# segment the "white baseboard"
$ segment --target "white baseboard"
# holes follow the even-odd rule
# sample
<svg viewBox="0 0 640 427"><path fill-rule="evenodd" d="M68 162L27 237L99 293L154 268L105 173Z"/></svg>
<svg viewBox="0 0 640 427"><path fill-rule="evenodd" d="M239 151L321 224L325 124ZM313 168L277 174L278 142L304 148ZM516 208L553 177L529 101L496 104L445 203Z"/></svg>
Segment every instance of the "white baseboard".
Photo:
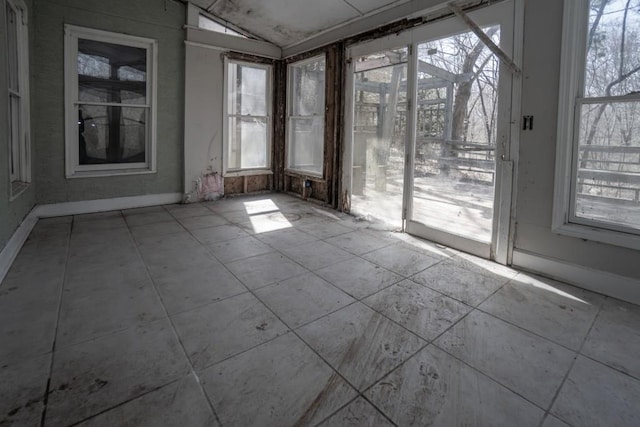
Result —
<svg viewBox="0 0 640 427"><path fill-rule="evenodd" d="M574 264L559 260L546 257L526 251L514 249L513 256L513 267L525 270L551 278L569 283L585 289L626 301L636 304L640 304L640 280L635 279Z"/></svg>
<svg viewBox="0 0 640 427"><path fill-rule="evenodd" d="M125 209L177 203L182 200L182 193L166 193L160 194L94 200L38 205L33 208L14 233L0 253L0 283L3 281L17 255L34 227L40 218L44 218L71 215L75 215Z"/></svg>
<svg viewBox="0 0 640 427"><path fill-rule="evenodd" d="M125 209L177 203L181 201L183 196L182 193L167 193L163 194L159 194L92 200L39 205L33 209L38 218L54 217L58 216L75 215Z"/></svg>
<svg viewBox="0 0 640 427"><path fill-rule="evenodd" d="M4 247L0 253L0 283L3 281L11 266L38 220L38 218L30 213L22 222Z"/></svg>

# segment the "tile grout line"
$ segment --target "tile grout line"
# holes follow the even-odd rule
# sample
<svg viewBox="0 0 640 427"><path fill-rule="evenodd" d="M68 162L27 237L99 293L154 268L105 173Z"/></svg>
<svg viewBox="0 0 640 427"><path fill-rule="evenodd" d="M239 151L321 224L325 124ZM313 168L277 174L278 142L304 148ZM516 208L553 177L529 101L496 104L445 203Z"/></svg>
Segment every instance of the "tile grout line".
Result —
<svg viewBox="0 0 640 427"><path fill-rule="evenodd" d="M321 360L325 363L327 367L339 377L356 392L357 396L335 411L330 413L327 417L315 425L317 425L325 421L354 400L361 395L358 389L339 372L323 357L311 346L273 310L258 297L252 289L251 289L231 271L227 269L248 291L256 299L270 312L288 329L288 331L269 340L244 351L242 353L249 351L290 333L297 337L305 346ZM204 245L207 252L208 250L217 261L217 257L211 252L209 248ZM289 259L286 255L282 254L278 249L274 248L275 251ZM237 356L237 353L225 359L227 360L233 357ZM209 366L213 366L223 361L219 361ZM352 303L346 306L348 306L356 303L356 300ZM263 287L269 286L268 284ZM226 267L223 262L223 266Z"/></svg>
<svg viewBox="0 0 640 427"><path fill-rule="evenodd" d="M157 286L142 255L129 226L127 226L128 233L133 244L137 255L141 262L143 263L145 270L147 276L153 285L156 296L161 305L167 319L171 327L174 336L177 340L190 369L190 372L194 377L214 416L219 425L222 426L218 414L208 398L206 393L185 348L181 338L176 329L173 320L169 314L164 302L158 290ZM178 220L175 221L182 227L186 229ZM163 205L164 211L170 214Z"/></svg>
<svg viewBox="0 0 640 427"><path fill-rule="evenodd" d="M45 392L43 399L43 406L40 423L40 427L44 427L46 419L47 410L52 378L55 358L55 354L58 331L60 321L62 305L64 294L65 285L67 280L68 269L70 254L71 241L75 220L72 215L68 233L67 240L64 269L62 275L62 282L60 286L60 292L55 326L51 351L51 357L47 382Z"/></svg>
<svg viewBox="0 0 640 427"><path fill-rule="evenodd" d="M541 427L543 423L549 416L556 416L551 413L551 409L552 409L569 376L573 370L578 358L578 357L582 356L582 352L585 345L597 321L601 314L606 301L608 300L608 297L604 297L601 302L597 313L594 317L588 330L583 339L581 344L574 357L570 365L554 395L548 407L545 412L543 419L540 424ZM561 419L564 422L569 423Z"/></svg>

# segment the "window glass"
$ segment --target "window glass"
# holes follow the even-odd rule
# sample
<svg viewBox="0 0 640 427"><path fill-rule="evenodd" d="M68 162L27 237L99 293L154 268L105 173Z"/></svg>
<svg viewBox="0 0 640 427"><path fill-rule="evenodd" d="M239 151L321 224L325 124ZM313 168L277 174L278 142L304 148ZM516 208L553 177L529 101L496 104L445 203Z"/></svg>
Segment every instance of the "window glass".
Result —
<svg viewBox="0 0 640 427"><path fill-rule="evenodd" d="M67 25L66 52L68 62L76 64L75 72L65 76L67 88L67 176L94 176L98 174L123 174L154 170L154 116L152 99L155 85L155 54L156 44L154 40Z"/></svg>
<svg viewBox="0 0 640 427"><path fill-rule="evenodd" d="M229 61L227 68L227 135L226 139L227 147L227 169L234 170L268 168L270 164L270 140L271 136L270 125L270 76L271 70L270 66L240 63Z"/></svg>
<svg viewBox="0 0 640 427"><path fill-rule="evenodd" d="M324 56L307 60L298 64L294 64L289 67L289 97L290 101L289 110L287 149L288 169L319 175L323 175L324 153L324 120L325 98L325 70L326 64Z"/></svg>
<svg viewBox="0 0 640 427"><path fill-rule="evenodd" d="M640 5L637 1L619 0L590 0L589 5L589 14L586 37L586 60L584 66L584 96L577 99L576 110L578 127L575 132L572 192L572 217L577 222L599 223L605 228L609 226L640 230L640 95Z"/></svg>

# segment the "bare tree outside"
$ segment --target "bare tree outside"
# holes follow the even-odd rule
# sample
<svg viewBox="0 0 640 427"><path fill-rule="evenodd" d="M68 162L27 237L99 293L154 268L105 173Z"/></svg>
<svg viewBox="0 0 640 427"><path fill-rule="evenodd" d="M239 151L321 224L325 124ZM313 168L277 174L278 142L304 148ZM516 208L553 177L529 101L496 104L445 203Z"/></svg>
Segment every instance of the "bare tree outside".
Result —
<svg viewBox="0 0 640 427"><path fill-rule="evenodd" d="M586 55L584 81L584 97L578 99L577 112L579 116L576 157L577 173L577 182L575 186L575 216L586 219L640 229L640 33L640 0L591 0L586 45Z"/></svg>

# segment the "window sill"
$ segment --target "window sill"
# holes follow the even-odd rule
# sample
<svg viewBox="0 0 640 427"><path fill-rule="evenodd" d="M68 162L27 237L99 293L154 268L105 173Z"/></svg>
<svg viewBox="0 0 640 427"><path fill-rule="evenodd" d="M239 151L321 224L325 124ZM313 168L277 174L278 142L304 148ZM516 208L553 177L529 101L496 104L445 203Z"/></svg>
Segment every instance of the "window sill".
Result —
<svg viewBox="0 0 640 427"><path fill-rule="evenodd" d="M557 234L580 238L589 241L593 241L636 250L640 250L640 235L636 235L622 232L618 232L589 226L570 223L566 223L561 225L552 227L552 231Z"/></svg>
<svg viewBox="0 0 640 427"><path fill-rule="evenodd" d="M146 168L144 169L128 169L104 170L82 171L75 171L71 174L67 174L66 178L70 179L85 178L108 177L113 176L140 175L145 174L151 174L156 173L156 170Z"/></svg>
<svg viewBox="0 0 640 427"><path fill-rule="evenodd" d="M12 182L11 183L11 192L10 199L8 200L12 201L16 199L22 194L26 191L29 186L29 183L24 182L20 181L14 181Z"/></svg>
<svg viewBox="0 0 640 427"><path fill-rule="evenodd" d="M319 174L311 172L306 171L289 169L285 169L285 173L288 175L297 176L311 179L315 181L319 181L323 182L327 181L324 178L323 174Z"/></svg>
<svg viewBox="0 0 640 427"><path fill-rule="evenodd" d="M269 169L256 169L254 170L245 170L229 171L224 174L223 173L223 177L238 177L244 176L267 175L273 175L273 171Z"/></svg>

